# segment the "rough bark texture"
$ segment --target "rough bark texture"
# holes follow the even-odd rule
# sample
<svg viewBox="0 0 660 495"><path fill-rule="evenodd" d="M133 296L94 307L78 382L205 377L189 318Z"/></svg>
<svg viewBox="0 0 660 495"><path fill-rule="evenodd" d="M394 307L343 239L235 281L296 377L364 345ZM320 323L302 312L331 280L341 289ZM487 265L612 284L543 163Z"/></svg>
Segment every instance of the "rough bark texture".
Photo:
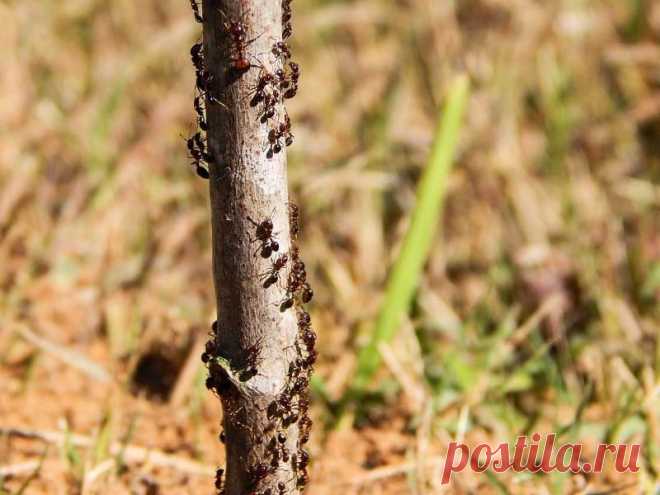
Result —
<svg viewBox="0 0 660 495"><path fill-rule="evenodd" d="M286 284L290 263L281 270L280 281L265 289L263 274L270 269L276 256L290 252L289 214L285 151L269 156L268 124L260 121L260 107L249 105L261 72L255 64L262 64L272 73L283 64L271 51L274 43L282 38L282 4L276 0L203 0L203 37L206 66L210 75L206 105L208 150L213 159L209 165L213 248L213 271L217 296L218 322L215 328L215 344L221 364L210 364L210 371L223 405L227 458L224 490L227 495L254 493L280 493L278 487L287 487L282 493L297 493L295 457L285 463L282 459L283 448L289 453L288 458L298 450L298 430L295 424L285 425L267 411L287 386L290 365L296 358L297 321L295 309L281 310L280 305L287 297ZM237 54L227 24L241 21L246 30L246 53L252 67L243 73L233 70L231 65ZM269 258L262 258L255 225L267 219L272 220L274 237L280 249ZM277 102L277 115L283 115L282 103ZM273 461L274 448L278 449L278 461ZM257 374L246 373L253 366Z"/></svg>

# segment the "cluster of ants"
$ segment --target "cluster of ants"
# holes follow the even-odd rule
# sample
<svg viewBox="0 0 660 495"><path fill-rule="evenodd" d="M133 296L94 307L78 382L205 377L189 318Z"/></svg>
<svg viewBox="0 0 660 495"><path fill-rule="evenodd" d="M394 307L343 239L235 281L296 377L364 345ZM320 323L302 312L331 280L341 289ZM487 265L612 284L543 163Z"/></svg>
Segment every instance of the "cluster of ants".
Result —
<svg viewBox="0 0 660 495"><path fill-rule="evenodd" d="M305 264L300 258L297 243L299 231L299 208L291 202L288 206L291 247L289 253L281 253L272 220L268 218L258 221L248 218L254 229L254 242L259 243L255 255L270 262L269 268L259 276L259 282L265 291L276 285L284 288L285 298L278 303L280 312L295 309L298 329L294 345L295 353L287 371L287 380L283 389L268 406L265 412L269 422L267 429L256 436L241 420L247 411L235 405L240 403L239 391L218 358L222 357L217 338L219 329L216 321L212 328L212 335L201 357L209 370L206 386L222 397L224 414L232 419L231 424L244 427L252 437L255 445L261 445L264 453L255 464L249 466L249 493L255 495L285 495L289 484L293 483L302 490L309 480L308 471L309 455L303 448L309 440L312 423L308 413L310 402L308 391L312 369L317 357L315 347L316 335L311 326L311 318L302 306L311 301L314 294L307 280ZM230 84L252 68L259 69L257 80L248 95L250 107L257 109L259 122L268 126L266 155L270 158L292 144L291 121L282 103L297 95L301 67L291 59L291 52L286 40L292 35L292 20L291 0L282 0L282 40L275 42L270 50L268 67L260 61L251 62L247 47L257 38L248 41L244 22L227 19L223 26L229 45L227 70L224 81ZM196 73L196 95L194 101L198 130L187 141L188 149L198 176L209 179L208 166L214 161L207 148L205 133L208 129L205 104L220 103L211 90L213 78L205 62L202 43L196 43L191 49L191 57ZM246 381L258 374L262 349L261 343L257 342L243 350L241 363L229 363L239 380ZM262 488L270 477L285 466L294 473L294 478L285 482L280 480L273 486ZM215 486L219 495L224 495L224 469L217 469ZM296 425L298 429L297 444L294 451L287 440L287 432ZM200 23L204 20L197 0L190 0L195 20ZM220 441L225 443L224 431L220 436Z"/></svg>
<svg viewBox="0 0 660 495"><path fill-rule="evenodd" d="M194 107L197 118L198 131L186 139L189 154L196 172L201 178L209 179L209 166L213 161L213 156L208 152L205 134L208 129L205 106L206 102L219 103L218 98L212 93L211 86L213 77L205 62L202 42L196 42L191 48L190 53L196 76L196 94L194 100ZM250 41L246 41L246 31L242 22L238 21L225 22L224 27L228 34L231 43L228 80L235 80L252 67L247 58L246 49ZM204 20L197 0L190 0L191 6L195 20L200 24Z"/></svg>
<svg viewBox="0 0 660 495"><path fill-rule="evenodd" d="M278 110L285 99L290 99L297 95L300 73L300 66L291 60L291 52L286 41L292 34L292 19L291 0L282 0L282 40L272 44L271 52L275 59L273 66L277 69L270 69L258 61L254 64L249 61L247 47L258 38L248 40L244 22L232 20L223 23L229 42L229 61L226 81L230 83L236 80L253 67L261 69L256 84L250 91L250 106L259 108L259 121L269 126L267 149L268 158L282 151L284 146L290 146L294 139L291 130L291 121L286 111L282 111L282 116L278 116ZM187 139L188 151L197 174L204 179L209 179L209 165L214 160L207 149L206 140L203 134L209 129L206 119L205 102L219 103L218 99L212 94L210 86L213 78L205 63L202 42L193 44L190 52L196 75L196 95L194 99L194 107L197 117L198 131ZM203 17L197 0L189 0L196 22L203 23Z"/></svg>
<svg viewBox="0 0 660 495"><path fill-rule="evenodd" d="M249 493L256 495L284 495L288 484L280 480L276 486L257 490L269 476L274 474L287 463L294 475L297 488L303 489L309 480L308 470L309 456L304 447L309 440L312 423L308 413L310 402L308 391L312 370L317 358L315 346L317 337L311 326L311 317L302 305L312 300L313 292L306 279L305 263L300 259L297 239L299 232L299 208L292 202L289 206L289 220L292 246L289 254L279 254L279 243L275 237L273 222L268 218L258 223L250 219L254 226L254 241L259 242L257 252L260 257L270 259L271 267L259 277L263 288L267 289L282 280L281 275L287 265L291 263L289 273L286 278L286 299L279 304L279 309L283 312L295 307L297 322L297 333L295 343L295 357L291 360L287 373L287 380L283 389L267 407L266 414L269 424L267 431L255 436L248 427L244 426L253 438L255 444L264 446L265 456L261 456L257 463L249 467ZM242 424L234 407L237 391L227 377L227 372L214 358L221 354L217 344L218 326L216 321L212 329L212 337L207 344L201 360L209 366L209 375L206 385L223 399L226 414L232 417L233 424ZM232 368L241 380L247 380L257 374L260 361L261 343L259 342L244 350L241 364ZM287 446L287 432L295 424L298 428L298 440L295 452ZM218 469L216 475L216 486L219 495L224 495L223 469ZM224 432L219 438L224 443Z"/></svg>
<svg viewBox="0 0 660 495"><path fill-rule="evenodd" d="M192 164L198 176L204 179L209 179L210 175L209 170L209 166L213 161L212 155L208 152L205 134L208 129L206 118L205 103L207 95L210 95L210 82L212 78L206 66L203 51L203 43L197 41L191 48L190 53L196 76L196 94L194 98L194 107L197 117L197 123L198 129L193 135L186 139L188 152L192 160ZM190 0L191 6L195 20L200 23L204 22L201 14L197 0Z"/></svg>
<svg viewBox="0 0 660 495"><path fill-rule="evenodd" d="M253 108L259 106L259 122L269 124L267 157L269 158L283 150L283 145L290 146L293 142L293 135L291 131L291 121L285 109L282 120L276 117L278 105L285 99L293 98L297 94L300 75L300 68L298 64L290 60L291 53L285 41L281 41L273 44L271 52L279 61L282 67L272 72L260 65L260 72L256 86L252 90L250 104Z"/></svg>

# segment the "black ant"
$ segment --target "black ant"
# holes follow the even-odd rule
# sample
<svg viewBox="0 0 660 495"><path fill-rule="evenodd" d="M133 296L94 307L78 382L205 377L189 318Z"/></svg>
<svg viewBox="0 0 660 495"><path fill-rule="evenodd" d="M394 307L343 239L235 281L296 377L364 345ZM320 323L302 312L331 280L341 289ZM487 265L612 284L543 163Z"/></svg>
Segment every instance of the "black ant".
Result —
<svg viewBox="0 0 660 495"><path fill-rule="evenodd" d="M300 432L299 437L299 444L304 445L308 443L311 431L312 421L305 413L301 419L299 423Z"/></svg>
<svg viewBox="0 0 660 495"><path fill-rule="evenodd" d="M309 462L309 455L304 449L300 449L298 453L299 460L298 461L298 465L299 469L303 469L306 468Z"/></svg>
<svg viewBox="0 0 660 495"><path fill-rule="evenodd" d="M248 220L255 226L256 232L256 240L261 241L260 253L263 258L269 258L273 252L277 252L279 249L279 243L273 238L273 224L271 220L267 219L259 223L256 222L249 217Z"/></svg>
<svg viewBox="0 0 660 495"><path fill-rule="evenodd" d="M193 157L194 158L207 163L213 163L214 159L207 151L207 147L201 132L197 131L194 135L187 139L187 145L190 152Z"/></svg>
<svg viewBox="0 0 660 495"><path fill-rule="evenodd" d="M297 256L293 256L293 263L291 271L289 275L287 289L289 293L294 294L298 292L298 290L302 288L306 282L306 272L304 262L297 258Z"/></svg>
<svg viewBox="0 0 660 495"><path fill-rule="evenodd" d="M280 312L283 312L289 309L293 306L294 302L294 298L293 297L289 295L287 298L280 303Z"/></svg>
<svg viewBox="0 0 660 495"><path fill-rule="evenodd" d="M199 42L192 45L190 52L192 61L194 66L197 71L202 71L205 67L203 55L203 43Z"/></svg>
<svg viewBox="0 0 660 495"><path fill-rule="evenodd" d="M287 254L282 254L274 261L272 266L270 270L262 274L263 286L266 289L279 280L279 271L287 264L288 260Z"/></svg>
<svg viewBox="0 0 660 495"><path fill-rule="evenodd" d="M208 128L205 117L205 111L202 105L202 97L203 96L199 95L194 98L194 105L195 111L198 117L198 122L199 126L203 131L207 131Z"/></svg>
<svg viewBox="0 0 660 495"><path fill-rule="evenodd" d="M267 153L267 158L272 158L273 154L279 153L283 149L280 140L281 136L276 129L271 129L268 134L268 138L269 146Z"/></svg>
<svg viewBox="0 0 660 495"><path fill-rule="evenodd" d="M298 475L298 477L297 484L298 488L302 488L309 483L309 476L306 470L307 469L303 470L302 471L301 469L302 473Z"/></svg>
<svg viewBox="0 0 660 495"><path fill-rule="evenodd" d="M202 162L210 163L212 162L212 158L206 151L204 143L200 132L197 132L196 134L186 140L188 149L196 169L196 173L202 178L209 179L210 175L208 169L202 166Z"/></svg>
<svg viewBox="0 0 660 495"><path fill-rule="evenodd" d="M245 356L243 363L244 365L240 373L240 379L244 381L248 380L254 376L258 373L257 368L260 359L261 341L259 341L246 349L244 352Z"/></svg>
<svg viewBox="0 0 660 495"><path fill-rule="evenodd" d="M216 489L221 490L223 487L223 481L224 469L220 468L216 470L215 481L215 485Z"/></svg>
<svg viewBox="0 0 660 495"><path fill-rule="evenodd" d="M297 238L300 230L299 225L300 214L299 209L297 205L293 203L289 203L289 222L290 234L292 238Z"/></svg>
<svg viewBox="0 0 660 495"><path fill-rule="evenodd" d="M291 16L292 18L291 0L282 0L282 22L283 28L282 37L284 40L290 37L292 33Z"/></svg>
<svg viewBox="0 0 660 495"><path fill-rule="evenodd" d="M306 388L309 384L309 380L306 376L302 375L304 376L299 376L297 377L291 390L293 394L297 394L305 390Z"/></svg>
<svg viewBox="0 0 660 495"><path fill-rule="evenodd" d="M267 154L268 158L272 158L273 153L279 153L282 149L281 139L284 139L286 145L289 146L293 143L293 137L290 131L290 120L287 114L285 117L285 123L280 123L277 128L270 129L268 136L269 146L268 152Z"/></svg>
<svg viewBox="0 0 660 495"><path fill-rule="evenodd" d="M316 342L316 335L312 329L308 327L301 332L301 336L304 343L308 352L309 352L313 349Z"/></svg>
<svg viewBox="0 0 660 495"><path fill-rule="evenodd" d="M305 311L301 310L298 316L298 328L302 330L305 329L309 328L309 327L311 323L311 318L309 314Z"/></svg>
<svg viewBox="0 0 660 495"><path fill-rule="evenodd" d="M289 66L291 70L291 87L283 95L285 99L289 99L294 97L297 93L298 89L298 83L300 75L300 68L298 64L294 62L290 62Z"/></svg>
<svg viewBox="0 0 660 495"><path fill-rule="evenodd" d="M302 287L302 291L301 298L303 302L304 303L308 303L312 300L314 293L309 284L307 283L303 283Z"/></svg>
<svg viewBox="0 0 660 495"><path fill-rule="evenodd" d="M281 135L284 137L286 146L291 146L293 143L293 135L291 132L291 122L288 113L285 113L285 122L280 124L279 130Z"/></svg>
<svg viewBox="0 0 660 495"><path fill-rule="evenodd" d="M254 107L259 103L265 100L267 94L265 90L267 87L271 87L275 81L275 77L269 72L263 68L262 69L257 84L253 91L254 95L250 101L250 105Z"/></svg>
<svg viewBox="0 0 660 495"><path fill-rule="evenodd" d="M313 423L311 419L306 415L309 405L309 400L305 398L305 399L301 398L299 401L299 408L304 409L305 415L300 419L299 426L302 431L306 431L311 429ZM303 408L303 401L305 405Z"/></svg>
<svg viewBox="0 0 660 495"><path fill-rule="evenodd" d="M291 53L287 43L283 41L280 41L275 43L272 47L272 53L277 57L283 57L284 61L290 59Z"/></svg>
<svg viewBox="0 0 660 495"><path fill-rule="evenodd" d="M307 356L303 361L303 365L307 368L311 368L315 363L318 355L317 354L316 350L312 349L313 350L309 351Z"/></svg>
<svg viewBox="0 0 660 495"><path fill-rule="evenodd" d="M195 19L198 23L203 23L203 18L200 13L199 9L199 5L198 5L196 0L190 0L191 6Z"/></svg>
<svg viewBox="0 0 660 495"><path fill-rule="evenodd" d="M267 122L270 118L274 117L276 112L276 106L279 101L279 91L272 89L270 93L264 93L263 98L263 109L262 113L260 117L260 122L263 123Z"/></svg>

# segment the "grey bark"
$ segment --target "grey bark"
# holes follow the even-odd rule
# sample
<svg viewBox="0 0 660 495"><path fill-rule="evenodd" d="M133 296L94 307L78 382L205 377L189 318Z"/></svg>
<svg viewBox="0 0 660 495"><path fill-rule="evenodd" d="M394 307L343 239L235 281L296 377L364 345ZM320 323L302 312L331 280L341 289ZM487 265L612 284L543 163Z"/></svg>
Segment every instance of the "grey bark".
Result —
<svg viewBox="0 0 660 495"><path fill-rule="evenodd" d="M279 283L264 289L262 275L272 266L272 260L261 258L252 220L258 223L268 218L273 221L275 237L280 247L277 255L289 252L291 242L289 232L286 151L267 157L269 127L259 120L259 109L249 106L251 92L257 84L260 70L254 66L234 81L230 76L231 43L225 24L231 21L242 20L247 30L249 61L254 64L257 60L274 71L279 62L271 53L272 44L281 39L281 2L276 0L203 0L205 63L212 77L210 94L218 96L222 103L212 103L207 96L208 148L215 161L210 166L210 186L213 250L213 273L217 298L218 318L216 341L222 355L231 366L224 366L228 391L222 394L227 455L225 490L227 495L262 493L269 487L277 495L277 483L284 483L288 489L283 493L297 493L295 472L290 462L280 462L276 470L255 484L255 473L261 464L271 465L267 447L279 430L286 434L286 448L293 454L296 450L298 430L294 425L284 428L268 418L267 409L286 386L290 362L296 357L295 342L297 331L296 315L292 308L282 312L279 305L286 297L286 282L290 264L282 270ZM254 348L259 349L257 363L258 374L242 382L237 371ZM279 103L278 112L284 112Z"/></svg>

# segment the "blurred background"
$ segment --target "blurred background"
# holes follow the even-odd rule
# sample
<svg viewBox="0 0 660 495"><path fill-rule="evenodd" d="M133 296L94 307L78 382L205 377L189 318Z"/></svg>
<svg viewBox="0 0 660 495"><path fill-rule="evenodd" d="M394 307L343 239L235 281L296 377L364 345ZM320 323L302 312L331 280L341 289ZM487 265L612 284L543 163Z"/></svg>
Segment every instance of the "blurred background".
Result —
<svg viewBox="0 0 660 495"><path fill-rule="evenodd" d="M289 151L290 192L303 211L301 247L316 295L311 311L318 338L310 494L495 493L658 493L660 458L660 346L658 342L660 276L660 2L649 0L295 0L292 52L302 68L301 89L289 106L296 139ZM224 461L217 438L221 413L217 399L206 392L199 354L214 318L207 183L194 176L183 139L194 129L194 76L188 48L201 35L186 0L70 0L62 2L0 0L0 469L0 494L211 494L214 466ZM358 350L368 341L383 300L384 287L415 208L417 184L428 158L440 106L455 75L467 71L472 87L438 231L408 315L393 339L380 347L383 362L364 400L339 414L337 404L352 382ZM448 441L506 443L531 432L556 432L560 443L583 441L587 460L599 441L643 444L639 473L618 475L608 463L603 474L460 473L447 487L439 484Z"/></svg>

